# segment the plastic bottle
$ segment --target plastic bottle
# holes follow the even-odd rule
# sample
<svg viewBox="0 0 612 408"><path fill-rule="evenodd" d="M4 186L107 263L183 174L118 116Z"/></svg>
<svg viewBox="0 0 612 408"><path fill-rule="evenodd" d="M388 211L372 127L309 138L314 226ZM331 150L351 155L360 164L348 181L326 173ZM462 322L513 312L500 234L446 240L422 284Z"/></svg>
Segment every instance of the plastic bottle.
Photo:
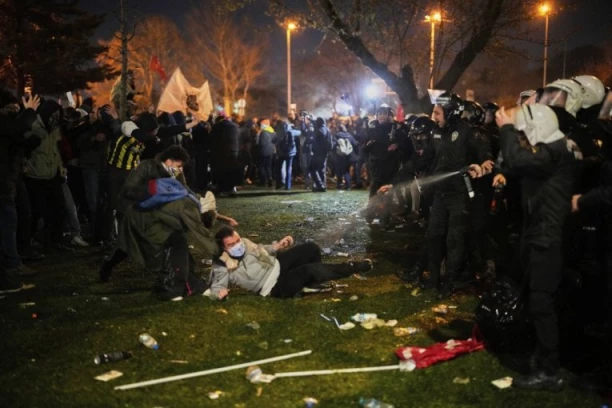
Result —
<svg viewBox="0 0 612 408"><path fill-rule="evenodd" d="M394 406L372 398L368 399L361 397L359 403L363 408L394 408Z"/></svg>
<svg viewBox="0 0 612 408"><path fill-rule="evenodd" d="M103 353L94 358L94 362L98 365L107 363L112 362L119 361L131 358L132 356L131 352L127 351L121 351L117 352Z"/></svg>
<svg viewBox="0 0 612 408"><path fill-rule="evenodd" d="M139 340L141 344L150 349L156 350L160 347L156 341L152 336L147 333L144 333L139 336Z"/></svg>
<svg viewBox="0 0 612 408"><path fill-rule="evenodd" d="M359 313L352 316L352 320L358 322L364 322L368 320L375 319L377 318L377 314L367 313Z"/></svg>

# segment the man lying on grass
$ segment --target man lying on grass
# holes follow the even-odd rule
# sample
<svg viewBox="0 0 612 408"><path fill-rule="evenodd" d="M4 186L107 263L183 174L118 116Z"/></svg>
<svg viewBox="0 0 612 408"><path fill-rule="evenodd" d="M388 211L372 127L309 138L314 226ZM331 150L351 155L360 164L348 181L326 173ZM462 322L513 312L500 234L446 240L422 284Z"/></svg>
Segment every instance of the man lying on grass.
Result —
<svg viewBox="0 0 612 408"><path fill-rule="evenodd" d="M260 245L240 236L237 231L230 227L224 226L217 233L215 237L221 255L213 265L211 276L211 295L220 300L226 298L229 293L228 287L230 283L256 293L264 297L289 298L296 296L306 287L323 283L331 280L349 277L353 274L366 272L372 269L372 262L368 259L363 261L338 264L322 264L321 249L313 242L293 246L294 240L290 235L271 245Z"/></svg>

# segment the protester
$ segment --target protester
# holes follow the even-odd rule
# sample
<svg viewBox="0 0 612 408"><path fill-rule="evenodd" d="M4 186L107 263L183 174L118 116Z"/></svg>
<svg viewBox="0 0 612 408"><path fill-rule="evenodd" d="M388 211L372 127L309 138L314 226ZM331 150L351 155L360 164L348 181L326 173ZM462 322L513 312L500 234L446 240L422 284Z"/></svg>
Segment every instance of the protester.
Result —
<svg viewBox="0 0 612 408"><path fill-rule="evenodd" d="M223 227L214 236L221 256L215 261L211 275L211 294L218 299L225 299L229 293L228 284L234 284L264 297L289 298L296 296L306 287L326 282L331 280L346 278L356 273L363 273L372 269L372 262L368 260L338 264L325 264L321 262L321 250L315 243L309 243L293 246L294 241L291 236L287 236L276 243L269 245L260 245L240 236L238 232L230 227Z"/></svg>

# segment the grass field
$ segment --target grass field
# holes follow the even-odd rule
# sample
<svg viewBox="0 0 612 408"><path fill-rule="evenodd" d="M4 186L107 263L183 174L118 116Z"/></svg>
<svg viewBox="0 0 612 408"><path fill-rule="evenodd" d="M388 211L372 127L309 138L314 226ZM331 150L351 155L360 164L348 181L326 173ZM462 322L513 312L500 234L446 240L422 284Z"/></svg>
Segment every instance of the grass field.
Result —
<svg viewBox="0 0 612 408"><path fill-rule="evenodd" d="M121 264L108 284L97 283L97 268L102 255L95 250L79 250L76 255L31 265L40 273L28 281L37 287L1 299L0 407L304 407L304 397L318 398L320 407L356 407L360 397L376 398L399 407L601 407L602 399L569 388L557 394L509 389L497 390L490 381L515 374L484 350L414 372L388 372L277 379L270 384L251 384L245 377L245 369L133 390L115 391L113 386L236 364L311 349L312 355L262 366L264 373L389 365L398 363L393 351L400 345L426 345L451 338L468 338L471 327L471 313L478 300L465 294L444 303L457 306L441 322L430 309L439 303L432 292L413 297L411 288L401 283L392 272L408 265L422 243L424 232L411 226L386 233L368 225L354 213L365 203L367 193L358 191L341 193L330 190L327 194L297 193L266 195L247 190L240 197L218 199L219 211L238 219L242 235L256 234L253 241L267 243L291 233L299 244L309 238L332 251L325 261L338 262L347 260L335 254L348 251L353 258L373 258L376 267L366 281L353 278L340 282L348 285L333 292L289 300L268 299L233 289L228 301L217 302L201 296L174 303L159 302L150 294L153 278L132 262ZM377 313L381 318L399 320L398 327L414 326L420 330L410 337L395 337L391 328L364 329L360 327L343 332L319 315L336 316L342 323L358 312ZM92 359L101 352L132 350L133 359L97 366ZM147 331L161 344L156 352L138 344L138 334ZM123 376L106 384L93 378L110 370L122 371ZM200 260L207 257L195 248L199 273L209 273ZM208 392L224 391L218 400L209 400ZM453 384L455 377L470 378L469 384ZM260 324L258 331L245 326L254 320ZM344 238L345 246L333 245ZM354 294L359 300L349 301ZM33 301L33 306L21 305Z"/></svg>

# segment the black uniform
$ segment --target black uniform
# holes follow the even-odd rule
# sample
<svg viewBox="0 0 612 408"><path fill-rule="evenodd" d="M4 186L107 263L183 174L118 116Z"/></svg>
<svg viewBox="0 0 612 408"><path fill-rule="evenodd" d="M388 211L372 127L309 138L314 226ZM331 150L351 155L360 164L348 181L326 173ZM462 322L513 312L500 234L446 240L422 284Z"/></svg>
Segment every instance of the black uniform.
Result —
<svg viewBox="0 0 612 408"><path fill-rule="evenodd" d="M570 210L572 191L578 175L578 162L568 149L567 138L548 144L539 144L528 149L520 148L517 131L511 124L501 128L500 144L505 164L520 177L522 203L524 219L521 243L521 262L529 284L529 310L538 341L537 359L538 369L555 376L559 368L558 354L559 342L559 333L553 298L561 280L562 272L562 255L561 251L563 227Z"/></svg>
<svg viewBox="0 0 612 408"><path fill-rule="evenodd" d="M457 279L461 267L465 249L465 237L468 218L468 202L469 198L463 178L458 174L440 181L431 186L434 194L427 234L428 238L429 252L428 256L430 279L426 284L438 286L440 282L440 274L441 262L444 257L446 248L446 271L445 280L451 282ZM436 175L460 171L470 164L475 163L479 164L491 158L488 143L477 140L468 124L461 121L453 121L443 128L434 130L433 141L433 149L427 149L426 153L429 157L425 159L433 170L431 174ZM451 289L449 284L446 288Z"/></svg>
<svg viewBox="0 0 612 408"><path fill-rule="evenodd" d="M380 123L373 121L372 126L369 130L366 144L363 149L368 155L368 166L371 182L369 196L373 197L381 186L391 183L395 175L399 169L399 158L402 147L402 143L405 138L404 134L395 123ZM396 143L399 147L394 151L389 151L388 147Z"/></svg>

